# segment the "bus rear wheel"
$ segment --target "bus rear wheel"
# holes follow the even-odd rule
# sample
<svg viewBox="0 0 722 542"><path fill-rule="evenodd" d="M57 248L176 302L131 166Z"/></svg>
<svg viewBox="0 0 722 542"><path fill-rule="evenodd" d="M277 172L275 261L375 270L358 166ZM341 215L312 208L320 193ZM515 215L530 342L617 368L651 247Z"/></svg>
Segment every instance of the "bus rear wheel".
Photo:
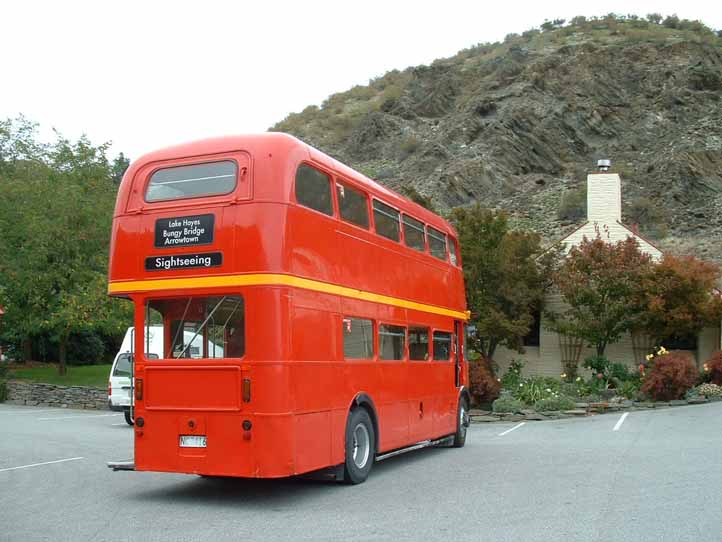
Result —
<svg viewBox="0 0 722 542"><path fill-rule="evenodd" d="M464 447L466 438L467 430L470 422L468 413L469 407L468 400L462 396L459 400L457 415L457 429L454 436L453 447L458 448Z"/></svg>
<svg viewBox="0 0 722 542"><path fill-rule="evenodd" d="M125 420L128 425L132 426L134 425L134 421L132 417L131 416L130 410L125 410L124 412Z"/></svg>
<svg viewBox="0 0 722 542"><path fill-rule="evenodd" d="M366 480L374 462L376 453L375 446L375 434L373 424L367 411L363 408L356 408L350 412L346 427L344 481L350 484L359 484Z"/></svg>

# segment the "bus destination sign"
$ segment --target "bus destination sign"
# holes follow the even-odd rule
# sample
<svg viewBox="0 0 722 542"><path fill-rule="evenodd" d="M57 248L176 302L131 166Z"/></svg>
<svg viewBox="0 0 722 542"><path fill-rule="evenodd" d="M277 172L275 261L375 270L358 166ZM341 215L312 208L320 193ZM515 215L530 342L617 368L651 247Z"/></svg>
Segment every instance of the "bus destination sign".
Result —
<svg viewBox="0 0 722 542"><path fill-rule="evenodd" d="M182 269L205 268L220 266L223 260L222 252L213 252L211 253L181 254L177 255L154 256L145 258L145 269L148 271L161 271Z"/></svg>
<svg viewBox="0 0 722 542"><path fill-rule="evenodd" d="M155 248L167 248L208 244L213 243L214 231L214 214L164 218L156 220L155 227Z"/></svg>

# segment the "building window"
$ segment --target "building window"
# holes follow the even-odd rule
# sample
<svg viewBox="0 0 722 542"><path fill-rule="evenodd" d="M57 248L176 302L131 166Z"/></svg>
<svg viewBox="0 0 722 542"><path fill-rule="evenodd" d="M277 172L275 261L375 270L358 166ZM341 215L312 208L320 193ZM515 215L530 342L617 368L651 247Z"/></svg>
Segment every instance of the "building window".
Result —
<svg viewBox="0 0 722 542"><path fill-rule="evenodd" d="M352 318L347 317L343 319L343 339L344 355L345 359L373 359L373 324L371 320Z"/></svg>
<svg viewBox="0 0 722 542"><path fill-rule="evenodd" d="M369 229L369 220L367 200L366 194L346 184L340 183L336 183L338 203L340 215L343 220L350 222L366 229Z"/></svg>
<svg viewBox="0 0 722 542"><path fill-rule="evenodd" d="M391 207L375 199L373 202L375 226L376 226L376 233L384 237L399 242L399 212Z"/></svg>
<svg viewBox="0 0 722 542"><path fill-rule="evenodd" d="M433 358L437 361L448 361L451 357L452 333L448 332L436 331L433 334Z"/></svg>
<svg viewBox="0 0 722 542"><path fill-rule="evenodd" d="M697 337L693 335L688 335L686 336L676 336L670 337L662 341L662 345L668 350L697 350Z"/></svg>
<svg viewBox="0 0 722 542"><path fill-rule="evenodd" d="M540 346L541 318L541 312L539 309L535 309L532 314L533 318L532 326L531 324L529 331L525 337L523 337L522 344L525 346L537 347Z"/></svg>
<svg viewBox="0 0 722 542"><path fill-rule="evenodd" d="M379 355L381 360L401 360L404 358L405 344L405 328L401 326L387 325L379 325Z"/></svg>
<svg viewBox="0 0 722 542"><path fill-rule="evenodd" d="M429 330L426 328L411 327L409 330L409 360L429 360Z"/></svg>
<svg viewBox="0 0 722 542"><path fill-rule="evenodd" d="M424 224L421 222L406 215L403 215L403 223L405 244L409 247L422 252L425 252L425 243Z"/></svg>
<svg viewBox="0 0 722 542"><path fill-rule="evenodd" d="M432 255L440 259L445 260L447 259L447 248L446 235L442 232L431 227L428 227L429 245L430 251Z"/></svg>
<svg viewBox="0 0 722 542"><path fill-rule="evenodd" d="M165 168L157 170L152 174L146 192L146 201L151 202L227 194L235 190L237 178L237 165L233 160L222 161Z"/></svg>
<svg viewBox="0 0 722 542"><path fill-rule="evenodd" d="M297 202L302 205L328 215L333 215L332 204L330 180L328 176L316 169L302 163L297 170L295 184L295 193Z"/></svg>

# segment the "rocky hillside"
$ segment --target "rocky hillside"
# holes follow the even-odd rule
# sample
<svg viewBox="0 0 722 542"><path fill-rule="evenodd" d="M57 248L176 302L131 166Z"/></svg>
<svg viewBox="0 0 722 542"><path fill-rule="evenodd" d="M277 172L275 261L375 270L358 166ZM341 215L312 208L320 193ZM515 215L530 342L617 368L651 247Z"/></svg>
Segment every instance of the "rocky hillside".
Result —
<svg viewBox="0 0 722 542"><path fill-rule="evenodd" d="M608 16L602 19L546 22L540 29L507 36L503 43L480 44L428 65L390 72L364 86L330 96L320 107L311 106L273 126L272 130L291 133L373 178L416 199L427 199L438 211L475 202L507 210L518 225L534 229L550 240L560 237L584 218L583 191L586 175L598 158L610 158L623 180L625 222L638 224L642 232L656 238L662 248L676 252L688 252L722 262L722 37L697 22L669 18L646 20Z"/></svg>

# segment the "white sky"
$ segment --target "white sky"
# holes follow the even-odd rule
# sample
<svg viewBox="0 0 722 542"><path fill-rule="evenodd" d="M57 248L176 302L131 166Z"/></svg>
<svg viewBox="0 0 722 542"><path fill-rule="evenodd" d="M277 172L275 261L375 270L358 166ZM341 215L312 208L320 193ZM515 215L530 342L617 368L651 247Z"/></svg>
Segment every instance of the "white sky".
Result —
<svg viewBox="0 0 722 542"><path fill-rule="evenodd" d="M714 29L722 29L722 3L715 1L625 1L467 2L451 0L401 2L368 0L354 2L330 1L283 1L223 2L209 0L182 2L96 0L92 2L66 1L0 0L0 49L3 53L0 84L0 119L21 114L41 124L43 137L50 137L53 126L72 139L86 133L95 144L112 140L114 153L122 151L131 158L159 147L209 136L263 131L284 117L311 104L319 104L329 95L363 83L392 69L429 63L477 43L502 40L506 34L539 26L546 19L621 13L676 13L680 18L699 19Z"/></svg>

